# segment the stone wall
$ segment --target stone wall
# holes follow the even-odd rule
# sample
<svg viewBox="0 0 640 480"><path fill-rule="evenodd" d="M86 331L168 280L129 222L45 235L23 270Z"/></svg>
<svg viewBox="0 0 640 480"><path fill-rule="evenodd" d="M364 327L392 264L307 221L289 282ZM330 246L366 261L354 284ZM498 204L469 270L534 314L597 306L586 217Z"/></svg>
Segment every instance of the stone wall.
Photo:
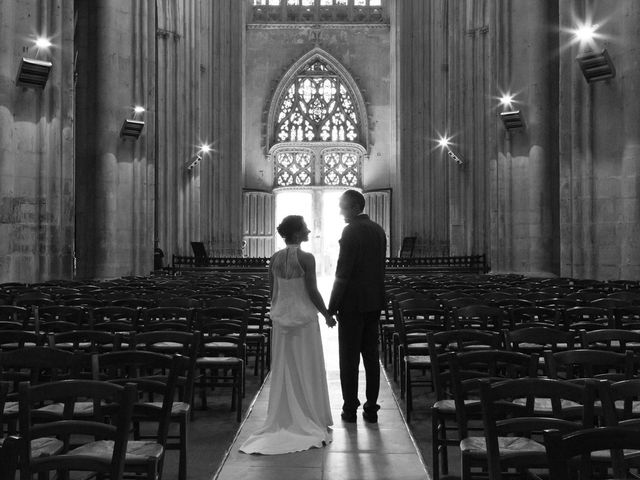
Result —
<svg viewBox="0 0 640 480"><path fill-rule="evenodd" d="M0 282L15 281L29 282L71 276L73 271L74 205L73 105L72 99L73 77L73 3L62 1L28 1L0 0L0 17ZM44 89L15 85L21 57L51 61L53 66ZM39 50L33 44L38 35L50 38L53 47Z"/></svg>

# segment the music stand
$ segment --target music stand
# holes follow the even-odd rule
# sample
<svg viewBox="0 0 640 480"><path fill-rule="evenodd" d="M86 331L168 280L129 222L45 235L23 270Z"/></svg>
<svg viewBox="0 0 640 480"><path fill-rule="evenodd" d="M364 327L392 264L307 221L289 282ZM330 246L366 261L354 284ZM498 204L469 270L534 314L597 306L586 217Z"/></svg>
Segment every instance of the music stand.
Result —
<svg viewBox="0 0 640 480"><path fill-rule="evenodd" d="M192 240L191 245L195 259L195 266L201 266L206 265L207 260L208 256L205 248L203 242L193 242Z"/></svg>

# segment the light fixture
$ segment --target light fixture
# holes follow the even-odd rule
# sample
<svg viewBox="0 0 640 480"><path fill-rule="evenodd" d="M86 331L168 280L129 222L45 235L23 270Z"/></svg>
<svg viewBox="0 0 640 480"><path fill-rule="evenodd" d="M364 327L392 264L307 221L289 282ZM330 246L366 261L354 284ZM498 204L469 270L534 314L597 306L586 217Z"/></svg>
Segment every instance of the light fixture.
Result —
<svg viewBox="0 0 640 480"><path fill-rule="evenodd" d="M134 107L134 113L137 114L141 114L145 112L146 110L143 106L137 105L135 106Z"/></svg>
<svg viewBox="0 0 640 480"><path fill-rule="evenodd" d="M576 57L576 61L577 61L587 82L591 83L612 78L616 76L615 68L606 49L604 49L598 53L591 51L587 51L580 54Z"/></svg>
<svg viewBox="0 0 640 480"><path fill-rule="evenodd" d="M121 137L127 137L132 138L137 140L139 137L144 127L145 123L144 121L129 119L125 119L122 126L120 133Z"/></svg>
<svg viewBox="0 0 640 480"><path fill-rule="evenodd" d="M448 156L458 164L462 165L464 161L453 152L451 148L451 138L445 135L440 137L437 141L438 145L441 149L446 150Z"/></svg>
<svg viewBox="0 0 640 480"><path fill-rule="evenodd" d="M507 131L515 130L524 128L524 121L519 110L513 111L506 111L500 113L500 117L503 123L504 127Z"/></svg>
<svg viewBox="0 0 640 480"><path fill-rule="evenodd" d="M49 74L52 67L52 63L48 61L39 60L23 57L20 62L16 82L16 84L28 87L35 87L44 88L48 80Z"/></svg>
<svg viewBox="0 0 640 480"><path fill-rule="evenodd" d="M51 41L48 38L44 37L38 37L35 41L35 46L39 49L46 49L51 47L52 45Z"/></svg>
<svg viewBox="0 0 640 480"><path fill-rule="evenodd" d="M514 95L513 95L508 92L505 92L500 98L500 103L503 107L507 108L511 108L514 101Z"/></svg>

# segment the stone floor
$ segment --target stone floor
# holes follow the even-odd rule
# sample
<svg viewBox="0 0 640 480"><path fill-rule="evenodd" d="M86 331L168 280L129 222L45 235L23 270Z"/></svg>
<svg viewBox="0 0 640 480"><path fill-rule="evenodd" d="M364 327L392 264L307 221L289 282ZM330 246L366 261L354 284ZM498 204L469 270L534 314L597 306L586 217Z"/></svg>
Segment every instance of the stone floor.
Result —
<svg viewBox="0 0 640 480"><path fill-rule="evenodd" d="M266 480L273 479L319 480L326 479L391 479L422 480L429 477L420 455L403 419L388 381L383 377L381 384L379 420L377 425L368 424L360 418L356 424L343 423L340 417L342 401L340 390L337 350L337 329L329 330L325 326L322 330L331 404L334 421L332 443L323 448L282 455L248 455L238 452L238 446L263 423L267 411L269 380L260 392L216 476L215 480L256 479ZM364 392L364 371L360 377L360 391Z"/></svg>
<svg viewBox="0 0 640 480"><path fill-rule="evenodd" d="M381 412L379 424L374 427L364 423L360 417L356 425L342 423L339 415L341 402L337 372L337 329L330 330L323 326L323 343L325 347L325 362L328 374L334 420L333 443L329 448L280 456L275 462L292 468L296 479L317 478L318 471L337 472L327 478L431 478L431 421L429 407L433 402L433 394L425 388L417 389L414 394L414 407L408 430L412 436L407 435L404 420L404 400L399 399L399 386L393 382L390 369L385 372L389 382L382 378ZM201 411L196 400L196 419L190 425L188 464L188 480L213 479L217 474L220 480L224 478L249 478L239 471L235 477L222 476L223 460L228 457L230 467L233 462L235 469L258 467L263 468L266 457L238 454L234 441L241 441L260 423L266 408L266 390L256 398L260 388L258 377L248 374L247 379L247 388L244 414L254 402L254 412L244 424L246 428L241 430L234 414L229 411L229 395L226 391L214 392L208 397L209 410ZM419 477L405 477L397 476L400 472L384 477L370 476L369 472L384 472L385 459L380 460L380 452L391 453L404 461L415 463L416 459L422 458L427 467L427 472L422 471ZM177 480L177 452L168 452L163 475L164 480ZM454 449L450 449L450 475L459 472L459 458ZM328 284L319 279L320 288L326 298ZM236 462L240 457L246 461L243 467ZM412 440L421 456L414 452ZM287 477L278 474L276 478L283 480ZM259 478L273 478L263 475ZM303 472L312 476L302 476Z"/></svg>

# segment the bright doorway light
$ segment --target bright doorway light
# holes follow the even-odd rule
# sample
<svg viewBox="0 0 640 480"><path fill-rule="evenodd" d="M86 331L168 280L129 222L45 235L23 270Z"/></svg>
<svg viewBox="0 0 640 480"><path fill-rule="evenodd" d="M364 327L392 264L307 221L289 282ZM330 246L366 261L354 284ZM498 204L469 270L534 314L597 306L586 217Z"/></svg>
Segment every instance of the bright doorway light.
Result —
<svg viewBox="0 0 640 480"><path fill-rule="evenodd" d="M339 200L344 190L330 190L322 192L322 230L321 234L322 240L322 248L316 257L316 261L321 268L318 271L320 275L334 275L339 252L339 240L345 225L344 218L340 215Z"/></svg>
<svg viewBox="0 0 640 480"><path fill-rule="evenodd" d="M308 227L311 231L309 235L310 239L318 232L314 232L314 223L312 203L312 193L309 191L302 191L289 190L276 192L275 201L275 226L277 227L286 216L291 215L302 215ZM284 240L276 232L276 250L284 248L285 244ZM307 251L311 250L308 243L301 248Z"/></svg>

